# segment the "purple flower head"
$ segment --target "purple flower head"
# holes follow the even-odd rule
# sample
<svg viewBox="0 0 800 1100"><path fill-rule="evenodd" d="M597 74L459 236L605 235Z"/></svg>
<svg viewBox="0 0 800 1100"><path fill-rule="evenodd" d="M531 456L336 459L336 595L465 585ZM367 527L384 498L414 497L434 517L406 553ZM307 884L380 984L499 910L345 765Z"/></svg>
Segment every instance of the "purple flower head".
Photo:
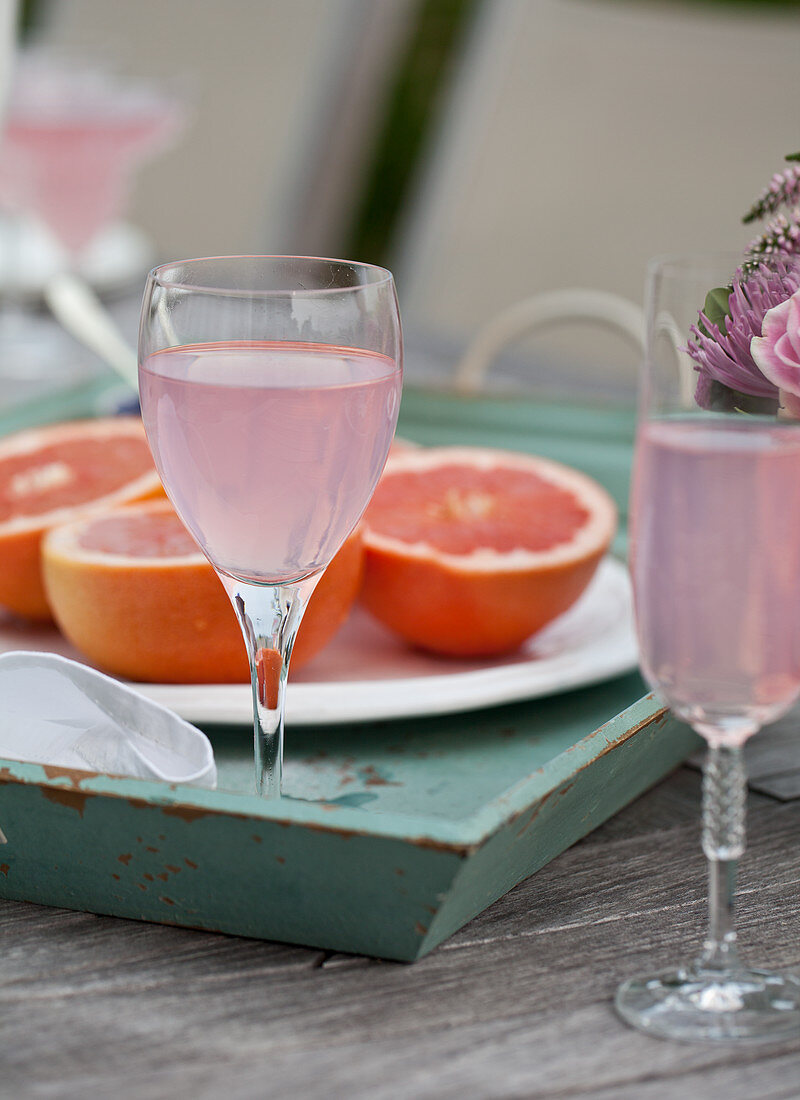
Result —
<svg viewBox="0 0 800 1100"><path fill-rule="evenodd" d="M800 259L783 256L770 258L769 262L752 263L735 274L728 298L726 315L715 321L701 310L698 323L690 328L691 338L686 350L695 362L699 376L694 398L701 407L710 408L717 383L729 390L752 397L778 401L779 390L760 370L751 354L751 342L754 336L761 337L764 315L771 309L793 295L800 287Z"/></svg>

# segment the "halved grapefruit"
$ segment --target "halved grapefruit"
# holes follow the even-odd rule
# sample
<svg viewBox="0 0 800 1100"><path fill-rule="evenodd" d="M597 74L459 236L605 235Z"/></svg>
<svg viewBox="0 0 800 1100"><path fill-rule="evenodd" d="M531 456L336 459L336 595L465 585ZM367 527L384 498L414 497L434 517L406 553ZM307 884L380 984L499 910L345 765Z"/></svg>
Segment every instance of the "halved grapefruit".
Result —
<svg viewBox="0 0 800 1100"><path fill-rule="evenodd" d="M163 494L140 419L131 416L62 423L18 432L0 439L0 605L17 614L34 620L51 618L41 578L39 549L43 533L55 525L100 509Z"/></svg>
<svg viewBox="0 0 800 1100"><path fill-rule="evenodd" d="M373 616L413 645L441 654L457 656L489 656L514 650L538 630L568 609L584 591L614 536L617 510L609 494L589 477L569 467L541 458L493 449L444 447L412 450L391 455L365 517L365 576L360 599Z"/></svg>
<svg viewBox="0 0 800 1100"><path fill-rule="evenodd" d="M50 530L42 544L42 562L47 594L58 626L75 647L95 665L115 675L133 680L176 683L225 683L250 679L243 637L228 598L216 574L167 501L153 501L92 516ZM331 638L348 614L360 586L363 562L362 536L358 528L348 539L323 576L311 598L296 640L291 667L295 670L321 649Z"/></svg>

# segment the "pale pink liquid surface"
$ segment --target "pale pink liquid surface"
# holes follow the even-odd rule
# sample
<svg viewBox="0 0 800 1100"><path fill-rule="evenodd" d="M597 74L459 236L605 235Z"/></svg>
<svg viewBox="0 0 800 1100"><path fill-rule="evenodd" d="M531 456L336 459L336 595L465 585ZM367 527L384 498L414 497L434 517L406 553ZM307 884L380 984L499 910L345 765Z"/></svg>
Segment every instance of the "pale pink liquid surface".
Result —
<svg viewBox="0 0 800 1100"><path fill-rule="evenodd" d="M144 423L159 471L175 508L211 561L230 576L258 582L277 583L301 578L326 566L364 511L383 468L394 431L400 399L401 372L396 362L384 356L343 348L285 343L231 343L175 348L152 355L140 366L140 396Z"/></svg>
<svg viewBox="0 0 800 1100"><path fill-rule="evenodd" d="M649 422L641 429L637 444L631 520L631 563L643 670L647 679L685 720L729 728L732 739L739 715L759 725L782 714L800 692L800 426L775 426L741 417L736 426L711 420Z"/></svg>

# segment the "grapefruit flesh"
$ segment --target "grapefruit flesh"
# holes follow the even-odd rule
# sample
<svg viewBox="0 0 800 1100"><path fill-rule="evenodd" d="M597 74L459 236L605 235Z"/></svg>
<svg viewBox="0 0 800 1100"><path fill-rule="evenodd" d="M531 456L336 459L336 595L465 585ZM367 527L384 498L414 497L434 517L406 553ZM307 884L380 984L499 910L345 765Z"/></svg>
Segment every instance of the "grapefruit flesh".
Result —
<svg viewBox="0 0 800 1100"><path fill-rule="evenodd" d="M52 529L43 540L42 559L47 594L59 629L92 664L115 675L132 680L173 683L223 683L249 680L249 668L242 633L221 582L167 501L153 501L86 518ZM309 602L294 646L291 667L294 671L314 656L333 636L346 617L360 587L363 562L362 536L358 528L347 540L322 577Z"/></svg>
<svg viewBox="0 0 800 1100"><path fill-rule="evenodd" d="M360 600L376 619L414 645L441 655L487 657L514 650L537 631L571 607L586 588L614 536L617 509L607 492L589 477L569 467L537 457L490 449L441 447L413 450L391 456L364 518L365 573Z"/></svg>
<svg viewBox="0 0 800 1100"><path fill-rule="evenodd" d="M163 494L140 420L126 417L64 423L15 433L0 440L0 605L18 615L37 621L51 618L41 575L40 546L43 534L53 526L100 509Z"/></svg>

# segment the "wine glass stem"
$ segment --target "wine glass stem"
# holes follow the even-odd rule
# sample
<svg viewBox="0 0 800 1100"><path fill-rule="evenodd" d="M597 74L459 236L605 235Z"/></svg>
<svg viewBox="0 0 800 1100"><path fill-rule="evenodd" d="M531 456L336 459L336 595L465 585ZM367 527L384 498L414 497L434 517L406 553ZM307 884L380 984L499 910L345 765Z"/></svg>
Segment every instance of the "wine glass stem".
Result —
<svg viewBox="0 0 800 1100"><path fill-rule="evenodd" d="M257 792L264 798L278 798L281 792L283 765L285 690L293 644L307 603L321 574L316 574L294 584L268 585L250 583L222 575L221 579L232 603L244 636L250 663L254 718L255 778Z"/></svg>
<svg viewBox="0 0 800 1100"><path fill-rule="evenodd" d="M729 971L738 965L734 916L734 902L737 862L745 848L746 778L742 749L737 745L712 744L708 748L704 769L702 846L709 866L709 922L708 933L700 963L703 968Z"/></svg>

